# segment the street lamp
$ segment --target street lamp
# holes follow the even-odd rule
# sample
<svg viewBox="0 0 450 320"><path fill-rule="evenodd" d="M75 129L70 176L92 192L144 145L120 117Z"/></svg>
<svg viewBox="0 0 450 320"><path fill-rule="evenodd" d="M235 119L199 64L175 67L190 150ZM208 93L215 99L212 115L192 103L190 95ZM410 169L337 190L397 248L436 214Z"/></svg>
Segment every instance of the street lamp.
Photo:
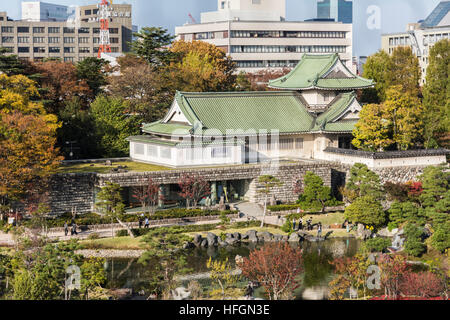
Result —
<svg viewBox="0 0 450 320"><path fill-rule="evenodd" d="M76 141L66 141L66 145L69 145L70 143L70 151L69 155L71 159L72 161L73 159L74 154L73 151L73 144L75 144L78 142Z"/></svg>

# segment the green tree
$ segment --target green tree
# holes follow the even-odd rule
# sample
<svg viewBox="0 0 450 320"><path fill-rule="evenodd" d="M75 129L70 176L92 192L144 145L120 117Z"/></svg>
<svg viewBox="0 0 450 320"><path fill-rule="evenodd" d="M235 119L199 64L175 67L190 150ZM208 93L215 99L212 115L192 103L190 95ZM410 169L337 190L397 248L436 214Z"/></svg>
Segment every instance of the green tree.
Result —
<svg viewBox="0 0 450 320"><path fill-rule="evenodd" d="M300 198L301 202L305 209L311 209L316 210L321 209L322 213L324 213L326 206L327 202L332 199L331 192L331 188L324 185L323 179L312 172L308 171L305 176L304 181L304 191Z"/></svg>
<svg viewBox="0 0 450 320"><path fill-rule="evenodd" d="M395 201L391 206L389 210L389 220L394 223L398 227L407 222L415 223L419 225L425 225L425 220L423 215L419 209L414 203L410 202L399 202Z"/></svg>
<svg viewBox="0 0 450 320"><path fill-rule="evenodd" d="M16 55L11 54L9 49L2 47L0 49L0 71L5 73L6 75L10 76L14 75L23 74L25 70L25 67Z"/></svg>
<svg viewBox="0 0 450 320"><path fill-rule="evenodd" d="M363 77L375 80L375 88L371 89L367 89L363 91L362 101L370 103L374 103L378 104L385 100L385 93L388 87L390 87L392 83L392 75L389 70L392 70L392 62L391 58L387 52L381 50L369 57L364 65Z"/></svg>
<svg viewBox="0 0 450 320"><path fill-rule="evenodd" d="M439 141L441 146L448 147L442 140L442 137L450 131L450 44L450 40L445 39L438 42L430 49L429 58L429 65L427 69L426 83L423 88L424 104L426 112L425 129L425 146L429 148L437 147Z"/></svg>
<svg viewBox="0 0 450 320"><path fill-rule="evenodd" d="M412 96L418 97L420 92L421 70L418 57L413 53L411 47L405 47L401 46L394 49L391 56L392 62L392 69L385 70L390 73L392 77L392 85L397 86L401 86L403 93L407 93Z"/></svg>
<svg viewBox="0 0 450 320"><path fill-rule="evenodd" d="M225 300L227 298L238 298L242 296L242 289L236 289L236 285L238 284L240 278L239 275L233 275L233 269L227 257L225 261L214 261L211 256L207 263L207 267L210 272L210 276L211 280L219 285L219 290L212 290L210 293L211 298L215 298L220 297L221 300Z"/></svg>
<svg viewBox="0 0 450 320"><path fill-rule="evenodd" d="M386 216L380 201L376 200L373 196L367 195L359 198L355 201L349 206L345 210L345 215L346 219L354 223L361 223L366 225L377 226L382 226L386 221Z"/></svg>
<svg viewBox="0 0 450 320"><path fill-rule="evenodd" d="M346 200L351 203L358 198L365 196L370 196L378 200L384 200L385 197L379 176L374 172L368 169L367 165L357 163L351 168L349 181L346 185L345 189L349 195Z"/></svg>
<svg viewBox="0 0 450 320"><path fill-rule="evenodd" d="M96 207L105 215L111 218L111 220L115 220L127 230L130 237L135 238L134 234L128 225L124 224L120 219L121 215L125 214L125 207L121 193L121 189L120 185L111 182L107 182L106 184L97 195L99 202L96 203ZM114 232L112 228L112 235L114 238Z"/></svg>
<svg viewBox="0 0 450 320"><path fill-rule="evenodd" d="M89 294L97 288L98 288L105 284L106 280L107 280L105 268L104 267L105 259L101 258L88 258L90 259L85 259L83 263L80 268L81 274L81 291L83 294L85 299L89 301Z"/></svg>
<svg viewBox="0 0 450 320"><path fill-rule="evenodd" d="M413 223L408 223L405 228L406 243L405 244L405 252L413 256L417 257L421 255L426 252L426 245L422 242L423 232L423 228L420 227Z"/></svg>
<svg viewBox="0 0 450 320"><path fill-rule="evenodd" d="M419 178L422 184L423 191L419 198L421 202L423 207L434 207L436 203L440 202L444 197L449 190L450 182L450 172L447 171L446 166L443 165L438 167L432 166L425 168L424 172Z"/></svg>
<svg viewBox="0 0 450 320"><path fill-rule="evenodd" d="M259 177L258 181L260 185L260 187L258 191L258 193L264 194L265 198L264 199L264 212L261 223L261 229L264 225L264 223L267 211L267 205L268 197L271 193L275 187L279 187L284 184L278 179L270 175L265 175Z"/></svg>
<svg viewBox="0 0 450 320"><path fill-rule="evenodd" d="M176 57L167 47L171 44L175 37L169 34L166 29L155 27L144 27L139 32L132 34L136 39L131 44L131 50L138 56L143 58L154 68L158 68L162 66L167 65Z"/></svg>
<svg viewBox="0 0 450 320"><path fill-rule="evenodd" d="M99 145L99 149L102 156L106 158L126 156L129 154L129 143L125 140L128 137L139 134L140 121L139 117L127 114L127 105L122 99L106 97L101 95L93 102L90 109L93 121L95 124L95 132Z"/></svg>
<svg viewBox="0 0 450 320"><path fill-rule="evenodd" d="M107 84L107 76L105 71L105 67L109 64L106 60L93 57L88 57L81 61L76 64L76 71L78 79L85 80L88 85L92 91L94 97L103 92L102 87Z"/></svg>
<svg viewBox="0 0 450 320"><path fill-rule="evenodd" d="M444 252L448 249L450 248L450 221L448 221L442 225L437 226L437 227L431 238L431 243L432 247L439 251L443 253Z"/></svg>

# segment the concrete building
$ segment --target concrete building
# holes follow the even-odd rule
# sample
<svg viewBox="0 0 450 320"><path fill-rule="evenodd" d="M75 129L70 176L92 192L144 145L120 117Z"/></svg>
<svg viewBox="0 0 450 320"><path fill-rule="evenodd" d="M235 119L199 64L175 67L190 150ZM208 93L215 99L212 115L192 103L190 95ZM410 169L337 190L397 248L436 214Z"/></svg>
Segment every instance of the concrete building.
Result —
<svg viewBox="0 0 450 320"><path fill-rule="evenodd" d="M89 57L97 57L100 38L100 25L97 5L76 7L74 14L70 14L70 7L68 17L65 21L52 21L47 19L14 21L8 18L6 12L0 12L0 46L7 48L21 59L26 59L36 61L41 61L46 58L58 58L66 62L77 62ZM121 53L129 51L128 43L132 41L132 10L131 5L125 4L113 5L113 14L109 23L111 48L112 53Z"/></svg>
<svg viewBox="0 0 450 320"><path fill-rule="evenodd" d="M297 66L286 76L269 82L270 87L279 90L264 92L197 93L177 92L173 104L164 118L154 123L144 124L142 128L145 135L130 137L130 156L133 160L159 164L174 167L254 163L270 161L277 159L320 159L329 158L323 151L328 147L342 148L347 149L351 148L352 132L358 119L361 107L356 98L354 90L373 87L373 82L355 75L341 61L338 54L329 54L317 55L305 54Z"/></svg>
<svg viewBox="0 0 450 320"><path fill-rule="evenodd" d="M67 6L48 3L43 2L39 1L24 1L21 6L22 12L22 21L66 21L68 18L69 11Z"/></svg>
<svg viewBox="0 0 450 320"><path fill-rule="evenodd" d="M186 24L175 29L177 39L188 41L199 40L208 42L217 46L225 51L237 64L239 71L256 72L262 69L273 68L295 67L304 53L312 54L339 53L341 59L348 68L352 68L352 38L353 34L352 24L344 24L339 22L325 21L285 22L286 10L285 0L218 0L218 11L202 13L200 24Z"/></svg>
<svg viewBox="0 0 450 320"><path fill-rule="evenodd" d="M411 47L413 51L419 59L422 73L422 84L424 84L426 80L426 73L429 62L429 54L430 50L435 43L443 39L450 39L450 1L444 1L439 4L427 18L422 22L408 24L406 32L383 34L382 39L381 48L390 54L391 54L396 47L403 46L407 46Z"/></svg>
<svg viewBox="0 0 450 320"><path fill-rule="evenodd" d="M349 23L353 23L353 5L352 1L342 0L322 0L317 3L317 19L329 19L333 20L337 22Z"/></svg>

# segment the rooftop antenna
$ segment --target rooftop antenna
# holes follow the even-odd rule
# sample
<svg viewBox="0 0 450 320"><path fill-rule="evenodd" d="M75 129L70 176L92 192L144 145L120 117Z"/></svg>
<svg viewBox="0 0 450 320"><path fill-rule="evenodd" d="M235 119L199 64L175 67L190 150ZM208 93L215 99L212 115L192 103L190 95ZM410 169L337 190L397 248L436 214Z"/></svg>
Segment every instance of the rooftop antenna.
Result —
<svg viewBox="0 0 450 320"><path fill-rule="evenodd" d="M112 0L101 0L100 4L96 5L99 9L100 23L100 44L98 54L98 58L101 58L101 54L106 52L111 53L110 41L109 24L109 19L111 16L111 12L112 8L110 6Z"/></svg>
<svg viewBox="0 0 450 320"><path fill-rule="evenodd" d="M188 14L188 15L191 20L193 24L197 24L197 22L194 17L193 17L191 13Z"/></svg>

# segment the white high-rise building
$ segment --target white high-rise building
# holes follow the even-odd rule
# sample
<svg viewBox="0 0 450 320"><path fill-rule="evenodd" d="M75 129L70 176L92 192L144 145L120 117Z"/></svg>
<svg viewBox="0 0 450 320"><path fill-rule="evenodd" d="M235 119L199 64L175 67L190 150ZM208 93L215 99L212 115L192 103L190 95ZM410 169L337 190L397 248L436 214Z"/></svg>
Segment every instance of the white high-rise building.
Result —
<svg viewBox="0 0 450 320"><path fill-rule="evenodd" d="M175 29L177 39L188 41L199 40L208 42L217 46L223 50L237 63L238 71L256 72L262 69L273 68L295 67L300 60L304 53L312 54L339 53L341 59L349 69L353 69L352 64L352 24L329 21L285 21L286 13L286 0L218 0L218 11L202 13L200 23L186 24Z"/></svg>
<svg viewBox="0 0 450 320"><path fill-rule="evenodd" d="M22 4L22 21L66 21L68 17L68 7L63 5L52 4L39 1L23 1Z"/></svg>

